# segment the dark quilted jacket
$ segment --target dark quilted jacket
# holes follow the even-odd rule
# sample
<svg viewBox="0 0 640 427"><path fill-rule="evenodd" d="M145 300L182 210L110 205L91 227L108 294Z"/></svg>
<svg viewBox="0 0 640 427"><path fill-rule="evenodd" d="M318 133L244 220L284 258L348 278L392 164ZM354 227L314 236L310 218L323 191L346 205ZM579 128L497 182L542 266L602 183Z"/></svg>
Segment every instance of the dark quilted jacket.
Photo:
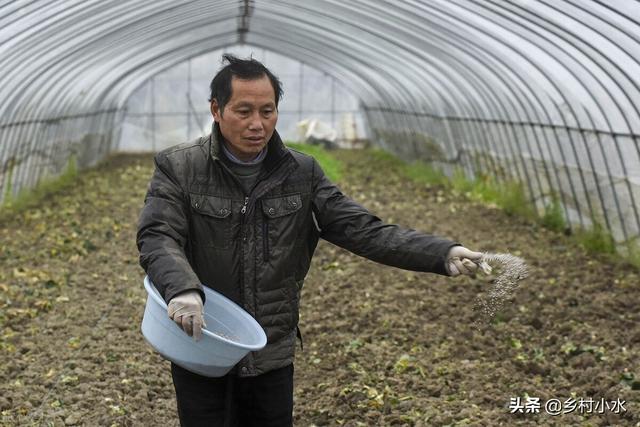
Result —
<svg viewBox="0 0 640 427"><path fill-rule="evenodd" d="M276 132L271 139L262 174L250 194L244 194L240 183L222 160L217 129L210 136L164 150L155 156L156 169L151 180L140 217L137 238L141 264L167 302L177 294L192 289L199 290L204 298L201 286L210 286L245 308L264 328L269 342L263 350L251 353L240 362L235 372L243 376L257 375L290 364L294 358L300 291L319 237L371 260L405 269L446 275L443 258L455 242L385 223L349 198L327 179L316 161L311 157L285 147Z"/></svg>

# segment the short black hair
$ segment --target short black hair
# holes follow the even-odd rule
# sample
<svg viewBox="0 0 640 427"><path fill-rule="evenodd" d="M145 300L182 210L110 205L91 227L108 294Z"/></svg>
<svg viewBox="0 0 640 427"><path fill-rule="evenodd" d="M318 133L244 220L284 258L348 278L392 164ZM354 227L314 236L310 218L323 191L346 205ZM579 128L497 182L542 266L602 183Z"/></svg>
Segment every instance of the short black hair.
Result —
<svg viewBox="0 0 640 427"><path fill-rule="evenodd" d="M256 80L266 76L268 77L274 90L276 109L283 94L282 85L279 79L265 66L260 62L251 57L247 59L241 59L231 54L222 54L222 62L228 62L228 64L218 71L212 80L210 86L210 95L209 102L216 100L222 114L226 104L232 96L232 79L234 76L240 79L247 80Z"/></svg>

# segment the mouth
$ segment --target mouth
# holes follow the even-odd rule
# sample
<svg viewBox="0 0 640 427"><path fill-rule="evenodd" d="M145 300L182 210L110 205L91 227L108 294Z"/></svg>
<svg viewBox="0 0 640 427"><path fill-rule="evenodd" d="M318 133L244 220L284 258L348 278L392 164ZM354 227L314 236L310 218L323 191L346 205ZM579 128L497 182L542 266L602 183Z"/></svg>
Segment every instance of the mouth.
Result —
<svg viewBox="0 0 640 427"><path fill-rule="evenodd" d="M245 139L253 143L259 143L263 141L264 141L264 137L258 136L252 136L250 137L246 137Z"/></svg>

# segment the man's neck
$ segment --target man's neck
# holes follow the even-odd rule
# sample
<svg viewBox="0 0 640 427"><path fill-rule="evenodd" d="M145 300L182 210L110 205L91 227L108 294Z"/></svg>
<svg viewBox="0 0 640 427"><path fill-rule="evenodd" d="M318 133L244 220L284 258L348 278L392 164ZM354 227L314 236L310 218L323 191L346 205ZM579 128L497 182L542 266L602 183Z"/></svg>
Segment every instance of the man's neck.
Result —
<svg viewBox="0 0 640 427"><path fill-rule="evenodd" d="M221 144L223 152L228 159L232 162L236 164L243 165L254 165L262 162L265 157L267 152L268 146L265 146L254 158L247 160L242 159L236 156L229 147L228 143L224 139Z"/></svg>

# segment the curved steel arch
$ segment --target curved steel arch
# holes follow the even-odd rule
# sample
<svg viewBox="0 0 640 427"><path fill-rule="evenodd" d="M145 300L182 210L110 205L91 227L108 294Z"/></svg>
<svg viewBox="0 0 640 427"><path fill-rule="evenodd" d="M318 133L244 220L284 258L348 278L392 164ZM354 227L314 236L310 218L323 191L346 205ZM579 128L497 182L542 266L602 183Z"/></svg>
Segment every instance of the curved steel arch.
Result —
<svg viewBox="0 0 640 427"><path fill-rule="evenodd" d="M542 189L538 171L530 178L522 154L526 149L540 158L549 187L562 186L557 170L548 170L545 158L553 155L551 145L562 130L567 133L576 162L581 163L574 139L587 146L585 132L594 132L601 148L606 134L614 139L636 222L627 229L605 151L597 153L606 169L625 239L633 228L640 229L640 217L629 173L638 166L619 152L618 137L631 137L640 161L637 132L640 127L640 109L635 99L640 95L638 19L625 15L619 5L596 0L587 3L570 0L527 2L460 0L446 1L320 0L214 0L49 1L35 0L0 5L0 124L0 191L6 184L6 172L18 161L58 156L83 137L95 133L103 135L99 151L110 146L109 134L127 98L147 77L198 54L243 41L283 54L294 53L298 59L348 83L360 96L368 116L399 135L427 134L438 127L442 132L442 144L452 147L464 142L489 153L480 166L497 174L495 154L516 159L513 150L519 150L521 167L516 163L517 176ZM530 46L549 50L539 59L525 50ZM569 28L567 22L579 13L586 19ZM592 201L581 174L582 184L593 219ZM521 129L524 145L509 143ZM34 176L30 168L22 166L23 181ZM585 39L586 30L597 36L595 40ZM560 145L561 162L569 161ZM606 214L603 196L599 193L600 205ZM567 171L572 193L575 189ZM618 62L623 57L631 66ZM607 110L598 102L607 101Z"/></svg>
<svg viewBox="0 0 640 427"><path fill-rule="evenodd" d="M618 206L618 212L620 215L620 210ZM553 82L553 81L550 77L549 81ZM631 192L628 193L630 194L632 198L633 197ZM561 94L562 94L562 91L558 92ZM588 199L587 199L588 201L590 200ZM606 216L606 211L605 214ZM624 234L624 229L623 232ZM555 86L555 83L554 84ZM593 125L593 122L592 123ZM602 198L601 199L602 201ZM617 205L617 202L616 203Z"/></svg>
<svg viewBox="0 0 640 427"><path fill-rule="evenodd" d="M545 49L547 53L565 67L570 75L574 77L575 81L586 89L590 87L579 74L577 69L564 64L563 60L565 57L574 60L579 68L581 63L575 59L573 52L561 46L558 41L565 41L564 35L556 34L557 39L553 39L540 31L537 26L532 28L528 28L523 25L518 27L518 30L527 31L538 36L531 38L531 43ZM610 168L608 158L602 149L600 138L600 132L596 132L596 136L600 143L601 153L601 157L604 162L606 170L606 175L609 179L609 182L613 189L613 177ZM478 6L483 9L490 9L489 4L501 10L506 10L511 9L504 5L493 1L489 1ZM587 123L592 129L597 129L596 123L590 110L586 108L583 108L586 117ZM597 102L593 102L596 106L596 112L600 113L608 127L608 132L614 132L604 112ZM607 230L612 231L612 227L609 216L604 208L604 204L601 204ZM619 218L622 218L621 206L616 193L613 191L613 195L614 201ZM593 164L591 158L591 153L588 148L586 140L584 140L585 148L590 160L592 173L596 173L596 169ZM634 209L636 224L640 224L640 222L635 205L634 197L632 192L629 187L629 194L634 204ZM597 190L600 200L603 201L603 194L600 186L600 182L596 180ZM625 240L629 237L627 233L624 221L621 221L623 235ZM611 97L611 101L616 105L619 105L607 88L603 86L604 91ZM549 49L550 47L560 50L561 54L552 53ZM585 72L592 77L594 77L592 72L586 67L584 67ZM624 168L624 161L619 153L620 161ZM587 91L594 101L597 100L591 93ZM552 78L548 78L550 82L555 85L556 84ZM499 15L504 19L509 19L504 15ZM513 8L522 10L521 7L516 6ZM574 112L574 117L578 120L578 116ZM534 23L527 18L527 23ZM594 79L597 84L601 83L596 79ZM560 93L564 96L562 90Z"/></svg>

